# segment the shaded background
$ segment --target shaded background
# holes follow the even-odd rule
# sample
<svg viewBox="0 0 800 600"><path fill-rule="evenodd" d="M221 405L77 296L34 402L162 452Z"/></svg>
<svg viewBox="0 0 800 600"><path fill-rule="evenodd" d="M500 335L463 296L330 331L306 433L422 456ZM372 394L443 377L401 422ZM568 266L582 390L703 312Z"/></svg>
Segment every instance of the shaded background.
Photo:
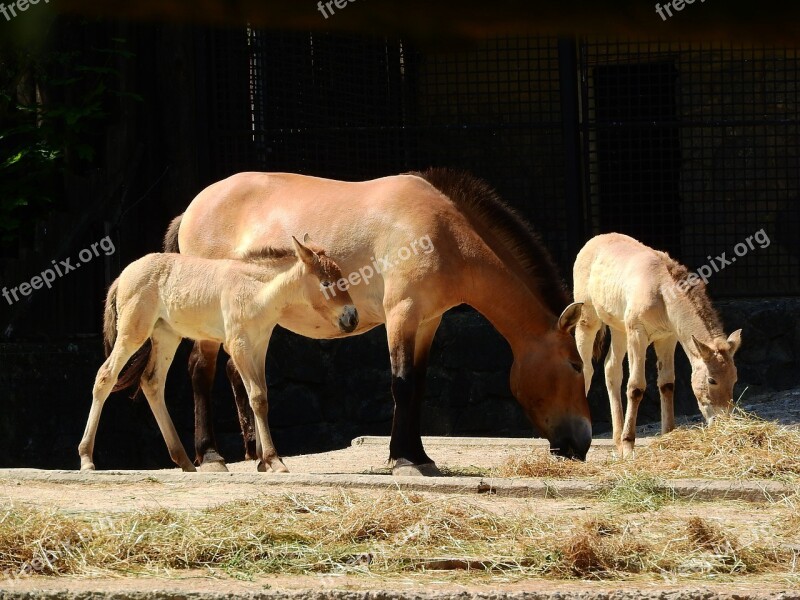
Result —
<svg viewBox="0 0 800 600"><path fill-rule="evenodd" d="M648 3L585 3L461 2L450 6L358 0L325 20L312 2L142 2L122 7L64 0L35 6L9 22L0 18L0 280L10 288L109 235L116 253L99 257L13 307L0 298L0 466L78 467L76 445L83 429L94 375L103 358L99 335L104 291L126 263L159 247L167 224L207 184L241 170L288 171L355 180L435 166L465 168L484 178L537 227L568 278L575 253L589 236L609 230L626 232L696 268L763 228L773 242L712 277L709 290L720 303L727 330L745 328L738 390L783 389L800 384L797 292L800 285L799 208L797 8L767 4L695 3L664 23ZM392 408L383 328L357 338L324 343L278 332L268 357L272 427L283 454L343 447L355 435L389 433ZM531 435L530 428L507 387L511 355L501 336L469 308L450 312L434 342L422 433L454 435ZM107 403L97 442L99 468L169 466L169 460L146 404L118 394ZM178 430L191 448L192 414L184 344L172 370L167 396ZM214 401L221 452L231 460L242 457L240 437L227 383L220 373ZM679 358L678 411L696 414L685 358ZM600 381L590 396L596 432L608 428L608 404ZM641 420L659 417L656 395L643 404Z"/></svg>

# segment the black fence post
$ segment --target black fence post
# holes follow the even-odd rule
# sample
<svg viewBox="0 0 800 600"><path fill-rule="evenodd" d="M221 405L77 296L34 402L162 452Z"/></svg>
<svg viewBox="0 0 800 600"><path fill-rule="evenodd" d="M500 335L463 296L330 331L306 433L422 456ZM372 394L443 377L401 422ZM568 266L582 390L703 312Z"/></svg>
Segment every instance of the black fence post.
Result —
<svg viewBox="0 0 800 600"><path fill-rule="evenodd" d="M575 38L559 38L558 43L559 77L562 129L564 149L565 185L567 252L567 279L571 282L571 263L585 241L585 223L582 169L582 156L580 138L580 127L577 42Z"/></svg>

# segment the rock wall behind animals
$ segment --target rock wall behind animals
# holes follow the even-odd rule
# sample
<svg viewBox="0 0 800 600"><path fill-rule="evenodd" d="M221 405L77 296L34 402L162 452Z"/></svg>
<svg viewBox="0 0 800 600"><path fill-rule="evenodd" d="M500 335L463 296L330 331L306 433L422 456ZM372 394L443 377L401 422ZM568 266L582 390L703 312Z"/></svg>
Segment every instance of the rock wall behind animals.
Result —
<svg viewBox="0 0 800 600"><path fill-rule="evenodd" d="M354 436L389 433L393 406L390 391L389 360L383 327L364 335L337 341L314 341L279 330L270 347L267 370L270 393L270 420L278 450L285 455L345 447ZM78 468L77 448L88 412L94 375L103 358L99 338L60 343L0 344L0 467ZM423 415L424 435L472 436L531 436L533 430L509 390L508 377L512 356L506 343L481 316L469 309L456 309L447 314L433 344ZM744 343L736 359L740 377L735 396L745 393L745 399L764 392L800 386L800 320L800 299L781 299L717 302L727 331L742 327ZM97 468L163 468L172 465L145 399L130 400L124 391L113 395L106 404L96 446ZM176 357L168 382L167 403L187 449L192 449L193 411L186 362L189 346L185 341ZM214 404L218 440L223 454L230 460L241 460L243 452L235 411L220 358ZM698 413L690 388L688 362L679 350L676 401L677 413ZM590 396L595 433L609 430L609 412L599 369ZM648 370L649 391L640 411L640 423L660 418L652 355Z"/></svg>

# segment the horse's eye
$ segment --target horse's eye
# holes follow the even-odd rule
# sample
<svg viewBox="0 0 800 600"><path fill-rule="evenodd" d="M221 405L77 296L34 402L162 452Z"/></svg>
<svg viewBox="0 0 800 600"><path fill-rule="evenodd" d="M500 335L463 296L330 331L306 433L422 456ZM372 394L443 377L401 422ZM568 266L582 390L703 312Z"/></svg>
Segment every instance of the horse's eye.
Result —
<svg viewBox="0 0 800 600"><path fill-rule="evenodd" d="M578 363L572 362L570 363L572 367L576 372L581 373L583 369L583 367L582 363Z"/></svg>
<svg viewBox="0 0 800 600"><path fill-rule="evenodd" d="M717 381L713 378L712 377L708 377L707 380L710 385L717 385Z"/></svg>

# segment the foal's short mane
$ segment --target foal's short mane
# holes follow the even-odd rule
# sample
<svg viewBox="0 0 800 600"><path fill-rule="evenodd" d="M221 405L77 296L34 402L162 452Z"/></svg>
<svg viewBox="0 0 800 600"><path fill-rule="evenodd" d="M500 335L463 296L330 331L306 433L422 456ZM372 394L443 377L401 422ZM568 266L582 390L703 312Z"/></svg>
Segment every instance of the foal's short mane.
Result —
<svg viewBox="0 0 800 600"><path fill-rule="evenodd" d="M542 242L538 233L484 181L466 172L442 168L432 168L422 172L410 173L424 179L448 197L470 221L477 221L487 229L489 234L484 236L484 241L496 251L498 245L517 260L516 271L522 275L527 286L540 297L552 312L558 316L570 302L570 298L551 255Z"/></svg>
<svg viewBox="0 0 800 600"><path fill-rule="evenodd" d="M664 252L659 252L675 285L674 289L682 289L699 316L705 324L713 340L725 336L719 316L708 297L705 284L701 281L694 281L694 285L680 285L687 281L691 274L688 269Z"/></svg>

